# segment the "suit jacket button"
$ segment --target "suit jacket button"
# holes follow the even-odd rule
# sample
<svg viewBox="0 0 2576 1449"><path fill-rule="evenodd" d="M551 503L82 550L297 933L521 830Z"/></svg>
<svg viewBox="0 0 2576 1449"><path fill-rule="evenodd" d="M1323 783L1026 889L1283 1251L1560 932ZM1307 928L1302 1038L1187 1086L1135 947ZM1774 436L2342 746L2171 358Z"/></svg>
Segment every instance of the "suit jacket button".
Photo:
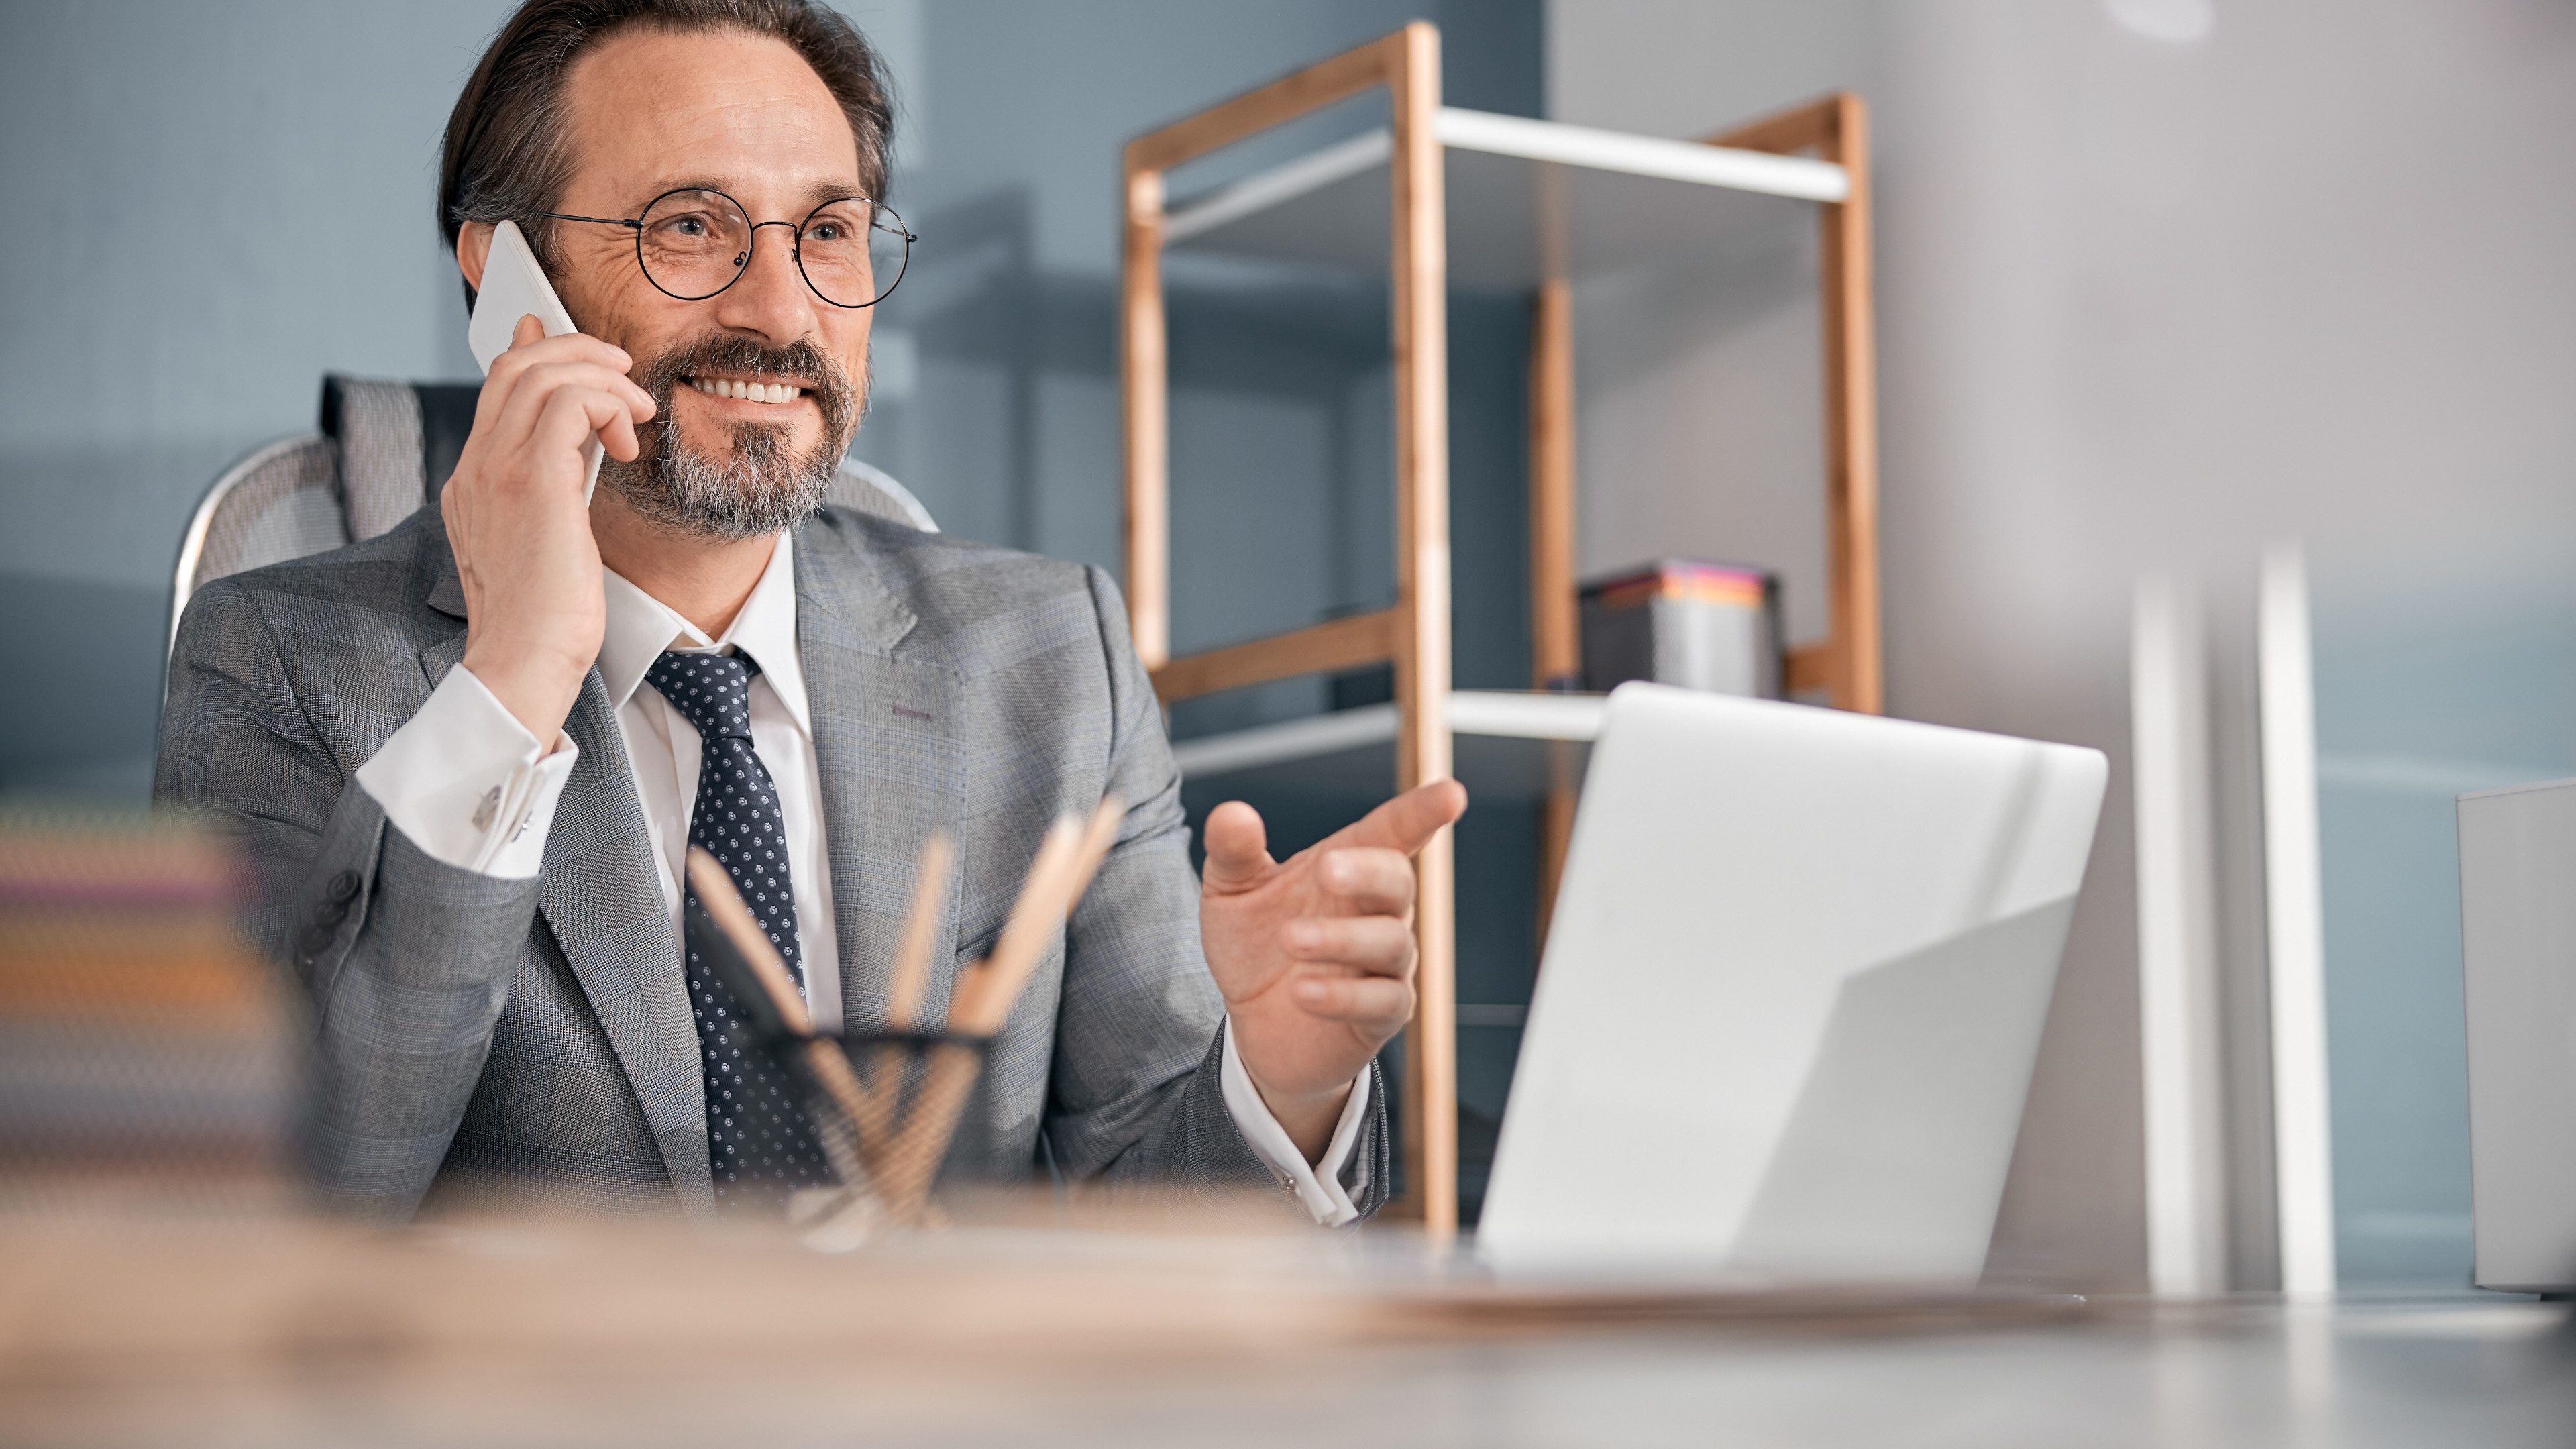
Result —
<svg viewBox="0 0 2576 1449"><path fill-rule="evenodd" d="M359 878L353 871L343 870L332 876L327 885L328 896L334 902L345 903L353 899L358 894L360 886Z"/></svg>

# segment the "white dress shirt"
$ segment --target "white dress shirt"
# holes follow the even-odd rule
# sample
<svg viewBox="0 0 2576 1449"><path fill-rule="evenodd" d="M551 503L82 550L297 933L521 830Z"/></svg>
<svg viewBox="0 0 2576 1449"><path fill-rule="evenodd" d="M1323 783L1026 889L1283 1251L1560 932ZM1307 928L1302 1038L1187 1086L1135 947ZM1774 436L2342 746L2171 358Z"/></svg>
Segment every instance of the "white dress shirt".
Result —
<svg viewBox="0 0 2576 1449"><path fill-rule="evenodd" d="M613 571L606 572L606 628L597 664L615 713L675 931L683 910L685 856L702 752L696 728L643 678L664 651L738 650L760 665L748 692L753 745L777 788L791 870L808 1008L819 1029L837 1032L842 1022L841 987L820 777L798 644L792 541L782 533L762 577L722 638L711 641L684 618ZM525 879L539 874L549 827L579 749L565 733L548 750L461 664L451 669L421 709L357 772L357 781L418 847L451 866L495 877ZM1266 1106L1242 1065L1229 1029L1220 1068L1224 1101L1252 1149L1319 1222L1337 1226L1357 1217L1340 1179L1369 1110L1367 1077L1353 1090L1321 1163L1310 1166Z"/></svg>

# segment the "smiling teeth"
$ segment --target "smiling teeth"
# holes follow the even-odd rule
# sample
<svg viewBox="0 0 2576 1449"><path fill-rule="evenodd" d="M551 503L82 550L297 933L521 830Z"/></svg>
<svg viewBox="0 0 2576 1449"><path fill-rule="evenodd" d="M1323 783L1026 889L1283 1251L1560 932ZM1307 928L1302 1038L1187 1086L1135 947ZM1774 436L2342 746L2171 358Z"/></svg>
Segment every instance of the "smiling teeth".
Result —
<svg viewBox="0 0 2576 1449"><path fill-rule="evenodd" d="M768 384L730 379L710 379L692 378L689 385L704 393L715 396L775 404L793 401L802 395L803 389L787 384Z"/></svg>

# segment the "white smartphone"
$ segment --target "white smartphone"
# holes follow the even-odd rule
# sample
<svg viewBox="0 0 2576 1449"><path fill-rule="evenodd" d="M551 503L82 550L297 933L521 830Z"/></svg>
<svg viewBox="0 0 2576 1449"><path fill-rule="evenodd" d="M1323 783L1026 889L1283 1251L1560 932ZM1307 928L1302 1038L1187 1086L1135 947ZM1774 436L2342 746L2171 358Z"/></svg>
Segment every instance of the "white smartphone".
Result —
<svg viewBox="0 0 2576 1449"><path fill-rule="evenodd" d="M531 314L539 319L547 336L567 335L577 330L516 224L506 220L497 224L468 326L468 345L485 374L511 345L518 320ZM594 491L604 451L596 435L586 445L587 477L585 505Z"/></svg>

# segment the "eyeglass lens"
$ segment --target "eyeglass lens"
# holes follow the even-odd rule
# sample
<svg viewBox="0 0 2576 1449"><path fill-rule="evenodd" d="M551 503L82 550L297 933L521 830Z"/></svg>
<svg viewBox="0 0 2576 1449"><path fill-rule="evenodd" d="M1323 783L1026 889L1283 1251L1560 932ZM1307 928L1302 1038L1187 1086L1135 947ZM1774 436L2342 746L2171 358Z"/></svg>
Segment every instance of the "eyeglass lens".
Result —
<svg viewBox="0 0 2576 1449"><path fill-rule="evenodd" d="M688 190L667 194L648 207L638 232L638 252L649 280L663 291L688 301L710 297L729 287L747 267L754 248L754 225L732 198L714 191ZM893 212L856 197L825 203L802 221L792 250L809 285L827 301L842 307L868 306L885 296L902 276L909 242Z"/></svg>

